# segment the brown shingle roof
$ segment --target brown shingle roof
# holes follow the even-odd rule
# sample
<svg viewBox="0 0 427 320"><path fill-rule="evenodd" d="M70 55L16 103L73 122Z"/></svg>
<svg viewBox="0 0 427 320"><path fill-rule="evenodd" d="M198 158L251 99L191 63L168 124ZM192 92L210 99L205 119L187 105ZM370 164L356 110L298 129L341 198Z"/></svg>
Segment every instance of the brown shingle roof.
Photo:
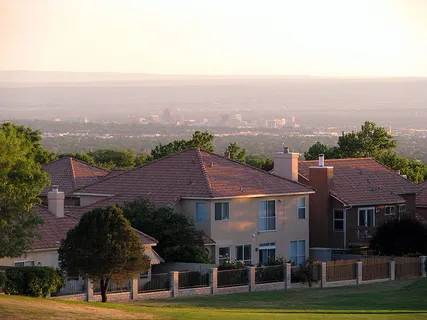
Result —
<svg viewBox="0 0 427 320"><path fill-rule="evenodd" d="M79 222L81 216L89 210L87 208L75 207L65 207L65 216L61 218L58 218L48 211L47 206L37 205L34 209L36 214L42 217L43 221L43 224L39 225L38 230L40 237L35 239L32 245L32 250L43 249L55 249L59 248L61 240L65 238L68 231L76 226ZM140 231L136 230L141 240L144 245L154 245L158 242L153 238Z"/></svg>
<svg viewBox="0 0 427 320"><path fill-rule="evenodd" d="M109 173L107 170L91 165L83 161L69 157L65 157L42 166L42 170L49 173L52 185L58 185L61 191L64 191L66 196L70 196L74 190L96 182ZM50 191L50 185L43 191L42 195L46 196L48 191Z"/></svg>
<svg viewBox="0 0 427 320"><path fill-rule="evenodd" d="M325 166L330 166L334 167L334 176L331 194L346 205L363 205L376 204L403 203L404 199L398 194L408 194L420 192L418 186L383 165L374 159L370 158L352 158L350 159L330 159L325 160ZM318 160L312 161L299 161L299 174L309 180L309 166L318 166Z"/></svg>
<svg viewBox="0 0 427 320"><path fill-rule="evenodd" d="M310 193L314 190L302 184L284 179L270 174L266 172L212 153L192 148L152 162L117 175L113 175L89 186L76 190L75 194L84 193L115 195L114 201L119 205L126 201L131 201L139 197L148 199L157 205L172 205L182 198L211 198L282 194Z"/></svg>
<svg viewBox="0 0 427 320"><path fill-rule="evenodd" d="M427 207L427 180L420 183L418 184L421 189L420 193L417 195L416 200L416 206L419 207Z"/></svg>

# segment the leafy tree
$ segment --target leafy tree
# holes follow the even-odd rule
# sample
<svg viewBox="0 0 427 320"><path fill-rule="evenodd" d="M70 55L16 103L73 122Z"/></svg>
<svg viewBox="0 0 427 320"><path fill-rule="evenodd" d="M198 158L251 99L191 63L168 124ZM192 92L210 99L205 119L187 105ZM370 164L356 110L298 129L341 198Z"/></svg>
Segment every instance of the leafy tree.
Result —
<svg viewBox="0 0 427 320"><path fill-rule="evenodd" d="M418 183L424 180L424 174L426 171L426 166L420 161L415 159L409 160L405 158L400 156L392 151L384 153L377 157L378 162L379 161L391 169L396 171L400 171L400 174L406 175L409 180L415 182L413 183Z"/></svg>
<svg viewBox="0 0 427 320"><path fill-rule="evenodd" d="M324 154L326 159L333 159L338 157L338 152L337 147L328 147L328 146L317 141L317 142L310 147L308 151L304 153L304 156L305 160L316 160L318 159L320 154Z"/></svg>
<svg viewBox="0 0 427 320"><path fill-rule="evenodd" d="M92 156L91 157L88 153L80 152L76 152L74 153L67 153L59 154L58 156L59 158L70 157L81 160L85 162L90 164L95 165L95 162Z"/></svg>
<svg viewBox="0 0 427 320"><path fill-rule="evenodd" d="M137 229L154 237L158 242L156 249L159 253L167 262L171 261L184 262L193 262L204 263L209 262L208 254L205 250L201 232L197 231L192 220L184 215L176 212L171 208L167 207L156 207L148 201L140 198L132 202L127 203L123 209L125 217L129 220L132 226Z"/></svg>
<svg viewBox="0 0 427 320"><path fill-rule="evenodd" d="M274 167L274 162L272 159L263 157L258 155L248 155L245 160L246 164L247 164L253 167L261 169L265 171L271 171Z"/></svg>
<svg viewBox="0 0 427 320"><path fill-rule="evenodd" d="M208 151L213 152L214 148L212 143L214 139L213 135L207 131L203 132L199 131L195 131L190 140L176 140L165 145L161 143L154 148L151 152L151 156L153 160L157 159L173 154L190 147L199 148Z"/></svg>
<svg viewBox="0 0 427 320"><path fill-rule="evenodd" d="M136 162L136 156L133 150L127 149L118 150L112 149L98 149L88 153L89 156L93 158L94 162L98 165L109 169L116 168L131 168L135 166Z"/></svg>
<svg viewBox="0 0 427 320"><path fill-rule="evenodd" d="M241 149L235 141L234 143L230 143L225 152L224 154L226 157L228 152L229 154L231 159L244 163L245 163L246 157L246 150L245 148Z"/></svg>
<svg viewBox="0 0 427 320"><path fill-rule="evenodd" d="M147 163L151 161L151 156L145 153L141 152L136 156L135 163L136 166L139 166L143 164Z"/></svg>
<svg viewBox="0 0 427 320"><path fill-rule="evenodd" d="M49 183L49 178L48 174L41 171L41 167L36 158L43 153L39 143L40 139L37 138L38 133L23 127L18 127L10 123L7 123L0 126L0 258L7 257L14 257L22 255L25 251L31 248L31 243L36 235L36 228L43 221L32 210L34 205L40 202L38 196Z"/></svg>
<svg viewBox="0 0 427 320"><path fill-rule="evenodd" d="M396 140L382 127L377 126L374 122L365 121L365 123L361 126L361 130L357 132L346 133L339 137L338 144L338 148L341 158L377 157L384 152L392 150L397 147Z"/></svg>
<svg viewBox="0 0 427 320"><path fill-rule="evenodd" d="M110 280L121 280L128 279L148 270L150 265L150 260L144 253L144 248L140 239L136 231L131 227L129 222L124 218L122 210L116 206L112 205L106 208L99 208L88 212L81 219L78 225L67 233L67 238L62 240L59 250L59 264L62 270L66 272L68 276L86 276L93 280L99 280L101 289L102 302L107 302L107 291Z"/></svg>
<svg viewBox="0 0 427 320"><path fill-rule="evenodd" d="M379 254L400 256L420 254L427 255L427 228L421 223L413 219L394 219L386 222L377 228L376 233L372 239L370 245L373 250Z"/></svg>

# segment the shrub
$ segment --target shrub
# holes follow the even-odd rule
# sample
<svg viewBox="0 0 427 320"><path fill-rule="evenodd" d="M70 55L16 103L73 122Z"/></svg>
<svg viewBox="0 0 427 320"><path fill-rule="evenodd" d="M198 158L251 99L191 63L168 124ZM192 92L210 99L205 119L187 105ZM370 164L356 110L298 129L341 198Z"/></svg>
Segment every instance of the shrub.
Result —
<svg viewBox="0 0 427 320"><path fill-rule="evenodd" d="M11 267L6 270L6 278L7 278L4 290L6 294L16 294L29 295L37 297L45 297L54 292L58 291L63 286L63 280L61 276L54 268L48 267Z"/></svg>
<svg viewBox="0 0 427 320"><path fill-rule="evenodd" d="M0 272L0 288L3 288L5 284L6 280L6 277L5 272Z"/></svg>
<svg viewBox="0 0 427 320"><path fill-rule="evenodd" d="M226 261L218 266L218 270L228 270L243 269L244 267L244 263L241 261L233 261L235 262Z"/></svg>
<svg viewBox="0 0 427 320"><path fill-rule="evenodd" d="M308 283L309 287L312 287L312 284L317 282L318 281L319 263L315 261L313 257L310 257L305 260L303 264L297 267L292 267L292 271L291 276L292 282L297 282Z"/></svg>

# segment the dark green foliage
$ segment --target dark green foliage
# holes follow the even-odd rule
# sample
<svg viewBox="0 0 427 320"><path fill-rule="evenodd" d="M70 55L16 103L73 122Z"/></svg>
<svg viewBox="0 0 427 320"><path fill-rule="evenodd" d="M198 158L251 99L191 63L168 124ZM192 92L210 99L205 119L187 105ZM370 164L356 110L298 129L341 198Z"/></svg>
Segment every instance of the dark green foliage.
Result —
<svg viewBox="0 0 427 320"><path fill-rule="evenodd" d="M110 149L97 149L99 150L92 151L88 153L88 156L92 158L95 164L108 169L117 168L131 168L135 166L136 162L136 156L133 150L127 149L120 150Z"/></svg>
<svg viewBox="0 0 427 320"><path fill-rule="evenodd" d="M228 153L230 157L230 159L235 160L240 162L245 163L246 154L246 150L245 148L241 149L235 141L234 143L230 143L230 144L227 148L224 154L226 157Z"/></svg>
<svg viewBox="0 0 427 320"><path fill-rule="evenodd" d="M402 256L409 255L427 255L427 229L421 222L407 218L398 220L396 219L390 220L378 227L375 235L371 240L370 246L377 254L386 255Z"/></svg>
<svg viewBox="0 0 427 320"><path fill-rule="evenodd" d="M314 258L312 257L311 257L306 259L302 265L295 267L292 269L295 279L300 281L295 281L298 282L307 283L309 287L312 287L312 284L317 282L319 278L319 263L315 262Z"/></svg>
<svg viewBox="0 0 427 320"><path fill-rule="evenodd" d="M190 140L176 140L165 145L161 143L154 148L151 152L151 156L153 160L161 158L178 152L190 147L204 149L202 150L213 152L214 148L212 143L214 139L213 135L207 131L203 132L199 131L195 131Z"/></svg>
<svg viewBox="0 0 427 320"><path fill-rule="evenodd" d="M93 157L86 153L82 152L71 152L73 153L69 153L59 154L58 156L59 158L70 157L83 161L90 164L95 165L95 161L94 161Z"/></svg>
<svg viewBox="0 0 427 320"><path fill-rule="evenodd" d="M11 267L6 270L6 281L4 291L8 294L30 295L37 297L46 297L52 293L57 291L62 287L63 283L61 275L53 267Z"/></svg>
<svg viewBox="0 0 427 320"><path fill-rule="evenodd" d="M166 207L156 207L145 199L138 199L126 204L123 210L125 216L130 222L133 227L155 238L159 242L155 250L167 261L188 262L192 262L209 263L208 254L205 250L201 232L195 229L193 220L182 214L174 212L172 208Z"/></svg>
<svg viewBox="0 0 427 320"><path fill-rule="evenodd" d="M305 160L316 160L318 159L320 154L324 154L325 158L328 159L334 159L339 157L338 151L338 147L330 147L326 145L319 142L317 142L311 146L308 151L304 153L304 156Z"/></svg>
<svg viewBox="0 0 427 320"><path fill-rule="evenodd" d="M245 157L245 163L253 167L261 169L265 171L271 171L274 167L274 162L273 160L269 158L265 158L259 155L250 155Z"/></svg>
<svg viewBox="0 0 427 320"><path fill-rule="evenodd" d="M7 256L19 256L29 249L32 241L36 235L36 228L41 223L41 219L33 213L32 209L34 205L40 202L38 196L49 182L48 174L41 171L41 165L37 161L36 157L44 152L39 146L40 138L39 133L32 131L28 128L18 127L10 123L0 125L0 258Z"/></svg>
<svg viewBox="0 0 427 320"><path fill-rule="evenodd" d="M150 260L144 253L144 248L140 239L137 233L130 225L128 221L124 218L122 210L115 206L95 209L85 214L81 219L78 225L67 233L66 239L62 240L59 252L59 263L62 270L69 276L87 276L93 280L100 280L101 288L102 301L106 303L107 297L106 293L108 286L110 280L126 280L132 278L140 273L146 272L149 268L150 264Z"/></svg>
<svg viewBox="0 0 427 320"><path fill-rule="evenodd" d="M6 277L5 272L0 272L0 288L3 288L5 284L6 280Z"/></svg>
<svg viewBox="0 0 427 320"><path fill-rule="evenodd" d="M244 263L241 261L233 261L235 262L226 261L218 266L218 270L230 270L243 269L244 267Z"/></svg>

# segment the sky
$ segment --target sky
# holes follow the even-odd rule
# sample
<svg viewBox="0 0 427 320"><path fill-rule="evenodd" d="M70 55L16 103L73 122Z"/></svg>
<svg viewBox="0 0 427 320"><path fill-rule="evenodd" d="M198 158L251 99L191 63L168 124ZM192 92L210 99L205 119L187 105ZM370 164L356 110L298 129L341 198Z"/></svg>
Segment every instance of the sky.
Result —
<svg viewBox="0 0 427 320"><path fill-rule="evenodd" d="M427 76L427 0L255 0L140 0L0 0L0 70L23 70L176 74L271 75L348 76Z"/></svg>

